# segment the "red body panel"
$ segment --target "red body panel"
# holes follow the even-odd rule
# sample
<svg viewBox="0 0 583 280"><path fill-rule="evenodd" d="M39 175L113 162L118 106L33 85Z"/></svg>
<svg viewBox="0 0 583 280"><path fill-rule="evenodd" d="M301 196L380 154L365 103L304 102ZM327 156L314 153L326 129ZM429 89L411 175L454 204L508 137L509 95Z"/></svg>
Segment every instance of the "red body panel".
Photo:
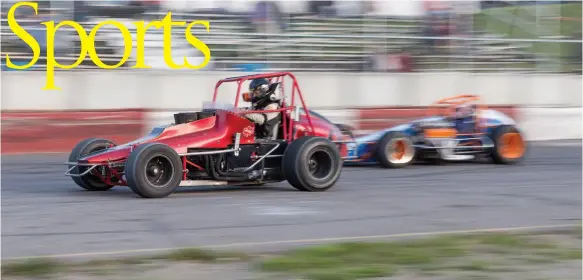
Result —
<svg viewBox="0 0 583 280"><path fill-rule="evenodd" d="M353 140L350 136L344 135L340 129L335 125L325 120L320 119L317 116L311 115L311 121L314 128L314 132L310 135L309 130L310 124L309 126L308 118L304 115L302 115L299 122L295 124L296 129L297 133L294 137L300 137L305 135L309 135L321 137L328 138L333 141L349 141ZM341 157L346 157L348 153L346 144L338 144L339 149Z"/></svg>
<svg viewBox="0 0 583 280"><path fill-rule="evenodd" d="M142 141L138 140L128 145L123 145L109 149L101 153L79 159L83 162L94 163L100 163L110 161L117 161L128 157L132 149L131 146L154 142L165 144L173 148L179 153L186 153L188 148L226 149L228 145L233 144L232 136L236 133L241 133L241 144L254 143L254 124L241 116L229 111L217 110L216 116L214 116L188 123L173 125L166 128L159 134L151 137L145 137Z"/></svg>
<svg viewBox="0 0 583 280"><path fill-rule="evenodd" d="M173 125L166 128L159 134L128 145L123 145L109 149L101 153L81 158L79 162L96 163L112 162L123 160L128 157L132 149L131 145L138 145L153 142L162 143L174 148L178 154L186 153L188 148L224 149L233 144L233 135L236 133L241 133L241 145L255 143L254 131L255 127L253 123L239 114L233 112L221 110L217 110L216 116L211 117L184 124ZM297 137L304 135L311 135L341 140L342 134L336 126L311 115L312 124L315 131L310 134L308 119L304 114L297 123L294 123L294 129Z"/></svg>
<svg viewBox="0 0 583 280"><path fill-rule="evenodd" d="M241 133L240 145L256 143L255 134L255 124L244 117L245 111L237 112L222 110L216 110L215 116L182 124L172 125L165 128L156 128L148 135L138 140L105 150L99 153L80 158L79 162L86 163L101 164L109 162L122 161L128 157L135 146L155 142L165 144L171 147L179 154L185 154L190 149L195 148L224 150L234 144L234 138L235 133ZM284 100L280 114L284 114L282 122L283 137L285 141L292 141L302 136L317 136L337 140L347 140L338 127L326 120L320 119L316 116L312 115L306 107L299 87L293 74L286 72L228 78L221 80L216 84L213 101L216 101L219 85L228 82L237 82L238 86L236 99L234 104L236 108L241 92L241 83L246 80L258 78L277 78L283 89L283 77L292 77L291 103L287 104ZM291 109L296 108L295 102L296 94L305 111L297 123L291 119ZM339 144L342 157L346 155L346 144ZM261 111L252 111L261 113Z"/></svg>
<svg viewBox="0 0 583 280"><path fill-rule="evenodd" d="M308 119L305 115L301 115L299 122L295 124L296 130L298 133L296 136L310 135L315 136L327 138L331 138L335 140L339 140L341 136L341 131L334 125L324 120L322 120L317 117L312 115L311 118L314 129L313 133L311 135L309 130L310 126L308 120Z"/></svg>

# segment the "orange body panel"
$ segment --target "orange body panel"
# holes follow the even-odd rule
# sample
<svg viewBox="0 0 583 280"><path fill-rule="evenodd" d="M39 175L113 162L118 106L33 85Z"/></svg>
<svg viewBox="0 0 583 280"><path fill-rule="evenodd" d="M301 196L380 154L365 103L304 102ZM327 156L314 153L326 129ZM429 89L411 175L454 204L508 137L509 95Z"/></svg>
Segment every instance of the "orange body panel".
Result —
<svg viewBox="0 0 583 280"><path fill-rule="evenodd" d="M424 132L425 137L428 138L455 138L457 135L457 130L452 128L435 128L433 129L426 129Z"/></svg>

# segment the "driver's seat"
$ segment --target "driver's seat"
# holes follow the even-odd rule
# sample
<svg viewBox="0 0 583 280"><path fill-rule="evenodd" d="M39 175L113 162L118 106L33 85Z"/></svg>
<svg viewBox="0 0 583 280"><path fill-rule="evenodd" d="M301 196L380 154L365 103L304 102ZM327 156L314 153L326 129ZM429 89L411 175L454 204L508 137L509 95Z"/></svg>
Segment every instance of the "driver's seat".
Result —
<svg viewBox="0 0 583 280"><path fill-rule="evenodd" d="M279 130L282 123L282 117L280 113L280 116L270 121L274 123L270 126L271 127L266 128L267 135L266 136L267 139L274 140L278 139L279 134Z"/></svg>
<svg viewBox="0 0 583 280"><path fill-rule="evenodd" d="M256 136L261 139L272 140L276 140L280 135L280 125L281 127L283 117L282 116L283 112L280 112L278 116L262 125L256 125ZM283 99L275 97L275 90L281 85L280 81L275 83L271 83L267 92L273 102L278 103L279 107L281 108L283 104Z"/></svg>
<svg viewBox="0 0 583 280"><path fill-rule="evenodd" d="M283 117L281 111L277 118L275 118L268 121L262 125L260 125L256 124L256 134L258 138L272 140L277 140L280 135L280 127L282 123Z"/></svg>

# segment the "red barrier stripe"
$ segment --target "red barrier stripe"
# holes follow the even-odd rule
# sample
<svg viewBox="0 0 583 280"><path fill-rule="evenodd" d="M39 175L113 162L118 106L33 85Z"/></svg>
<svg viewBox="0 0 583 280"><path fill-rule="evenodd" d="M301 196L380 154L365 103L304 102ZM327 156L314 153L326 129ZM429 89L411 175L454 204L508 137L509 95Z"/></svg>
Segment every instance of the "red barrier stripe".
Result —
<svg viewBox="0 0 583 280"><path fill-rule="evenodd" d="M80 120L103 119L115 119L119 118L124 119L133 119L140 120L143 118L144 110L121 110L117 111L107 110L101 111L50 111L3 111L0 115L0 119L32 119L55 120ZM76 118L72 118L73 115Z"/></svg>
<svg viewBox="0 0 583 280"><path fill-rule="evenodd" d="M74 145L85 138L96 137L109 139L119 144L134 140L142 135L147 125L146 110L139 109L133 110L127 109L125 110L66 111L6 111L1 113L2 130L2 153L61 152L70 152ZM426 107L415 107L370 108L358 110L354 129L359 130L376 130L394 126L422 117L428 116ZM519 118L518 109L513 106L493 106L491 108L507 114L514 119Z"/></svg>
<svg viewBox="0 0 583 280"><path fill-rule="evenodd" d="M427 115L427 109L425 108L421 109L417 108L413 109L409 108L396 108L394 109L365 109L360 111L360 119L369 119L392 118L416 118L423 117Z"/></svg>
<svg viewBox="0 0 583 280"><path fill-rule="evenodd" d="M128 110L118 111L108 110L106 111L97 111L65 112L61 111L49 112L2 112L2 153L63 152L70 152L77 143L86 138L96 137L109 139L119 144L131 141L142 136L146 122L146 114L144 110Z"/></svg>

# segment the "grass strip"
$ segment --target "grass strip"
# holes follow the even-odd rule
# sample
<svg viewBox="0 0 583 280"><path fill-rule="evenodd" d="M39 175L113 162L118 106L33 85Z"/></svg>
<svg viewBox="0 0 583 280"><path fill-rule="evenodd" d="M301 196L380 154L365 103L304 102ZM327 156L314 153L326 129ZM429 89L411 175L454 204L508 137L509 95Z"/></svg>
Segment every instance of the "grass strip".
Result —
<svg viewBox="0 0 583 280"><path fill-rule="evenodd" d="M237 262L249 263L253 267L264 272L282 274L312 280L342 280L385 277L391 276L403 271L429 274L454 271L484 273L513 271L515 266L526 265L535 265L582 259L581 248L581 225L573 229L549 232L517 233L487 233L467 235L456 235L385 242L350 242L304 247L266 257L260 257L239 252L216 251L191 248L171 251L163 254L120 258L101 259L82 262L66 262L53 259L40 258L2 264L2 276L41 278L45 276L79 273L101 275L117 271L125 274L132 273L127 268L138 268L134 271L142 272L172 262L220 263ZM141 266L148 264L153 266Z"/></svg>
<svg viewBox="0 0 583 280"><path fill-rule="evenodd" d="M392 276L400 270L421 272L422 273L440 271L470 271L490 273L497 272L512 271L512 266L516 264L532 264L534 260L542 263L581 259L581 248L572 248L564 247L538 236L523 234L488 233L483 234L456 236L448 236L417 240L389 242L351 243L332 244L298 249L258 263L257 268L267 272L281 273L311 280L343 279L355 279ZM569 232L571 238L581 231Z"/></svg>
<svg viewBox="0 0 583 280"><path fill-rule="evenodd" d="M98 270L106 269L110 270L113 267L132 266L151 263L162 262L186 262L209 263L239 262L252 260L252 256L243 253L206 250L195 248L187 248L171 251L168 253L155 255L93 260L82 262L66 262L53 259L41 258L30 259L17 262L8 262L2 264L2 276L38 277L69 272L92 272Z"/></svg>

